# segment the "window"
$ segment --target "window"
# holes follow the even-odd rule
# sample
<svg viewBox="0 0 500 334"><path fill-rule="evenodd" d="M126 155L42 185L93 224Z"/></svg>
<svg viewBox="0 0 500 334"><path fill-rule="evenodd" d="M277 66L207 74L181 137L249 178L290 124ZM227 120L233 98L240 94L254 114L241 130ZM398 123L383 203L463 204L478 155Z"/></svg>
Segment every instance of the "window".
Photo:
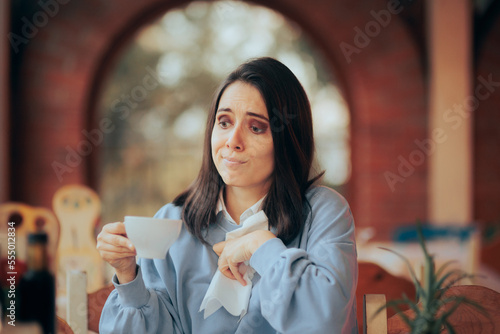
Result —
<svg viewBox="0 0 500 334"><path fill-rule="evenodd" d="M237 1L218 1L214 2L193 2L184 8L169 11L161 18L137 32L108 77L98 105L99 118L108 118L112 125L101 147L99 162L99 191L103 204L103 222L122 220L124 215L153 215L161 206L170 201L191 183L197 174L200 166L206 116L214 91L229 72L249 58L261 56L275 57L287 65L298 77L309 96L313 111L318 163L326 172L323 182L330 186L342 186L350 176L349 115L346 104L338 89L335 79L325 67L319 51L314 49L301 29L278 13L266 8Z"/></svg>

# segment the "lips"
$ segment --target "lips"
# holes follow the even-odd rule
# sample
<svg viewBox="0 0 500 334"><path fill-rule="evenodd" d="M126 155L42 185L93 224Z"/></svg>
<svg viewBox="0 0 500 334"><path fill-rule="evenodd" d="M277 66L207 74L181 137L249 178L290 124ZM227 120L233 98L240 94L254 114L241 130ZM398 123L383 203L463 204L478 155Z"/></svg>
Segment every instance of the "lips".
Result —
<svg viewBox="0 0 500 334"><path fill-rule="evenodd" d="M241 165L246 163L246 161L245 161L231 157L223 157L223 161L225 165L230 166L236 166Z"/></svg>

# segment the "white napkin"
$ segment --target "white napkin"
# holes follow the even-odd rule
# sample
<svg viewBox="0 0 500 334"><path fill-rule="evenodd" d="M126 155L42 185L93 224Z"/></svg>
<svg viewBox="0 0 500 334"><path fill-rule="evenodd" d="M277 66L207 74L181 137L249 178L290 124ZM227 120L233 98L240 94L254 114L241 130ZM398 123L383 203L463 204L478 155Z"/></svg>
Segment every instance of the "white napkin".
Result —
<svg viewBox="0 0 500 334"><path fill-rule="evenodd" d="M233 280L223 275L220 270L217 270L213 278L200 307L200 311L205 310L204 315L205 319L215 312L221 307L224 307L228 312L234 316L240 316L240 320L247 312L252 286L252 280L255 270L248 265L249 260L240 266L240 271L247 269L243 276L248 285L242 286L237 280ZM226 233L226 240L230 240L247 234L257 230L268 230L268 219L263 210L259 212L245 220L240 228L231 232Z"/></svg>

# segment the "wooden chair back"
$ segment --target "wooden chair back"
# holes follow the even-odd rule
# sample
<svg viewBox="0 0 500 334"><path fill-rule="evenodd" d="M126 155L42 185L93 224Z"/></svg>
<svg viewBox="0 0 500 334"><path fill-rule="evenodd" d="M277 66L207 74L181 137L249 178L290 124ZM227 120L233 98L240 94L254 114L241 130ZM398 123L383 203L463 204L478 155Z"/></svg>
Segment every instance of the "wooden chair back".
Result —
<svg viewBox="0 0 500 334"><path fill-rule="evenodd" d="M88 294L88 329L97 333L99 332L99 323L103 307L109 295L114 289L114 285L111 283L104 287L92 293Z"/></svg>
<svg viewBox="0 0 500 334"><path fill-rule="evenodd" d="M101 209L101 203L97 194L91 189L83 185L76 184L61 187L55 194L53 198L53 209L60 223L61 229L61 241L58 248L59 264L57 275L64 283L66 280L66 274L68 270L80 270L87 272L87 291L95 291L105 286L103 261L96 249L95 227L99 220ZM60 292L63 296L66 292L65 287L61 287Z"/></svg>
<svg viewBox="0 0 500 334"><path fill-rule="evenodd" d="M463 296L472 301L482 306L484 310L480 310L475 306L465 303L460 304L458 307L448 318L450 323L454 329L456 334L491 334L500 333L500 293L485 287L476 285L462 285L451 287L445 295L445 298ZM385 304L385 296L367 295L364 306L367 315L364 319L364 324L365 334L405 334L410 332L409 328L399 315L394 315L388 319L386 326L380 323L380 318L374 318L369 316ZM412 310L407 310L403 312L411 319L414 314ZM438 312L446 312L454 304L449 304L443 308Z"/></svg>
<svg viewBox="0 0 500 334"><path fill-rule="evenodd" d="M486 310L484 314L474 306L465 303L461 304L449 318L449 321L453 327L456 334L490 334L500 333L500 293L482 286L472 285L463 285L450 288L444 296L464 296L482 306ZM408 327L397 314L388 319L388 334L397 334L408 333ZM411 310L406 310L405 314L412 316ZM451 304L440 311L443 312L449 309Z"/></svg>
<svg viewBox="0 0 500 334"><path fill-rule="evenodd" d="M359 333L363 333L363 321L364 299L364 295L382 294L386 296L387 300L401 298L404 293L410 298L415 299L415 289L412 283L407 279L394 276L378 265L370 262L358 262L358 283L356 292L357 306L357 316L359 329ZM390 310L386 310L389 317L394 315L394 311Z"/></svg>

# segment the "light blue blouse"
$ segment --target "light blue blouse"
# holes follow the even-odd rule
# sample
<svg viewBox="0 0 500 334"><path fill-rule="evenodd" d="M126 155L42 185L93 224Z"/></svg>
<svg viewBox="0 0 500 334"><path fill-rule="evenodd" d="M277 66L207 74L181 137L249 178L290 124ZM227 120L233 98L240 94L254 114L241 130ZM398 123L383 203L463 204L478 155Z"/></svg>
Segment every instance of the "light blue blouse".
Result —
<svg viewBox="0 0 500 334"><path fill-rule="evenodd" d="M119 284L113 276L114 289L107 300L100 319L100 333L199 333L203 334L218 333L308 333L357 333L355 289L357 285L357 258L354 234L354 221L347 202L340 194L327 187L315 187L310 189L306 195L311 205L304 229L290 244L285 245L279 238L268 240L252 256L250 264L256 271L252 281L253 285L247 314L241 319L229 314L223 307L205 320L199 309L209 285L217 269L217 256L211 247L203 244L183 227L178 240L172 245L164 260L139 259L136 279L126 284ZM230 223L220 211L215 222L208 228L206 240L211 245L224 240L226 233L240 227ZM168 203L154 216L180 220L181 208Z"/></svg>

